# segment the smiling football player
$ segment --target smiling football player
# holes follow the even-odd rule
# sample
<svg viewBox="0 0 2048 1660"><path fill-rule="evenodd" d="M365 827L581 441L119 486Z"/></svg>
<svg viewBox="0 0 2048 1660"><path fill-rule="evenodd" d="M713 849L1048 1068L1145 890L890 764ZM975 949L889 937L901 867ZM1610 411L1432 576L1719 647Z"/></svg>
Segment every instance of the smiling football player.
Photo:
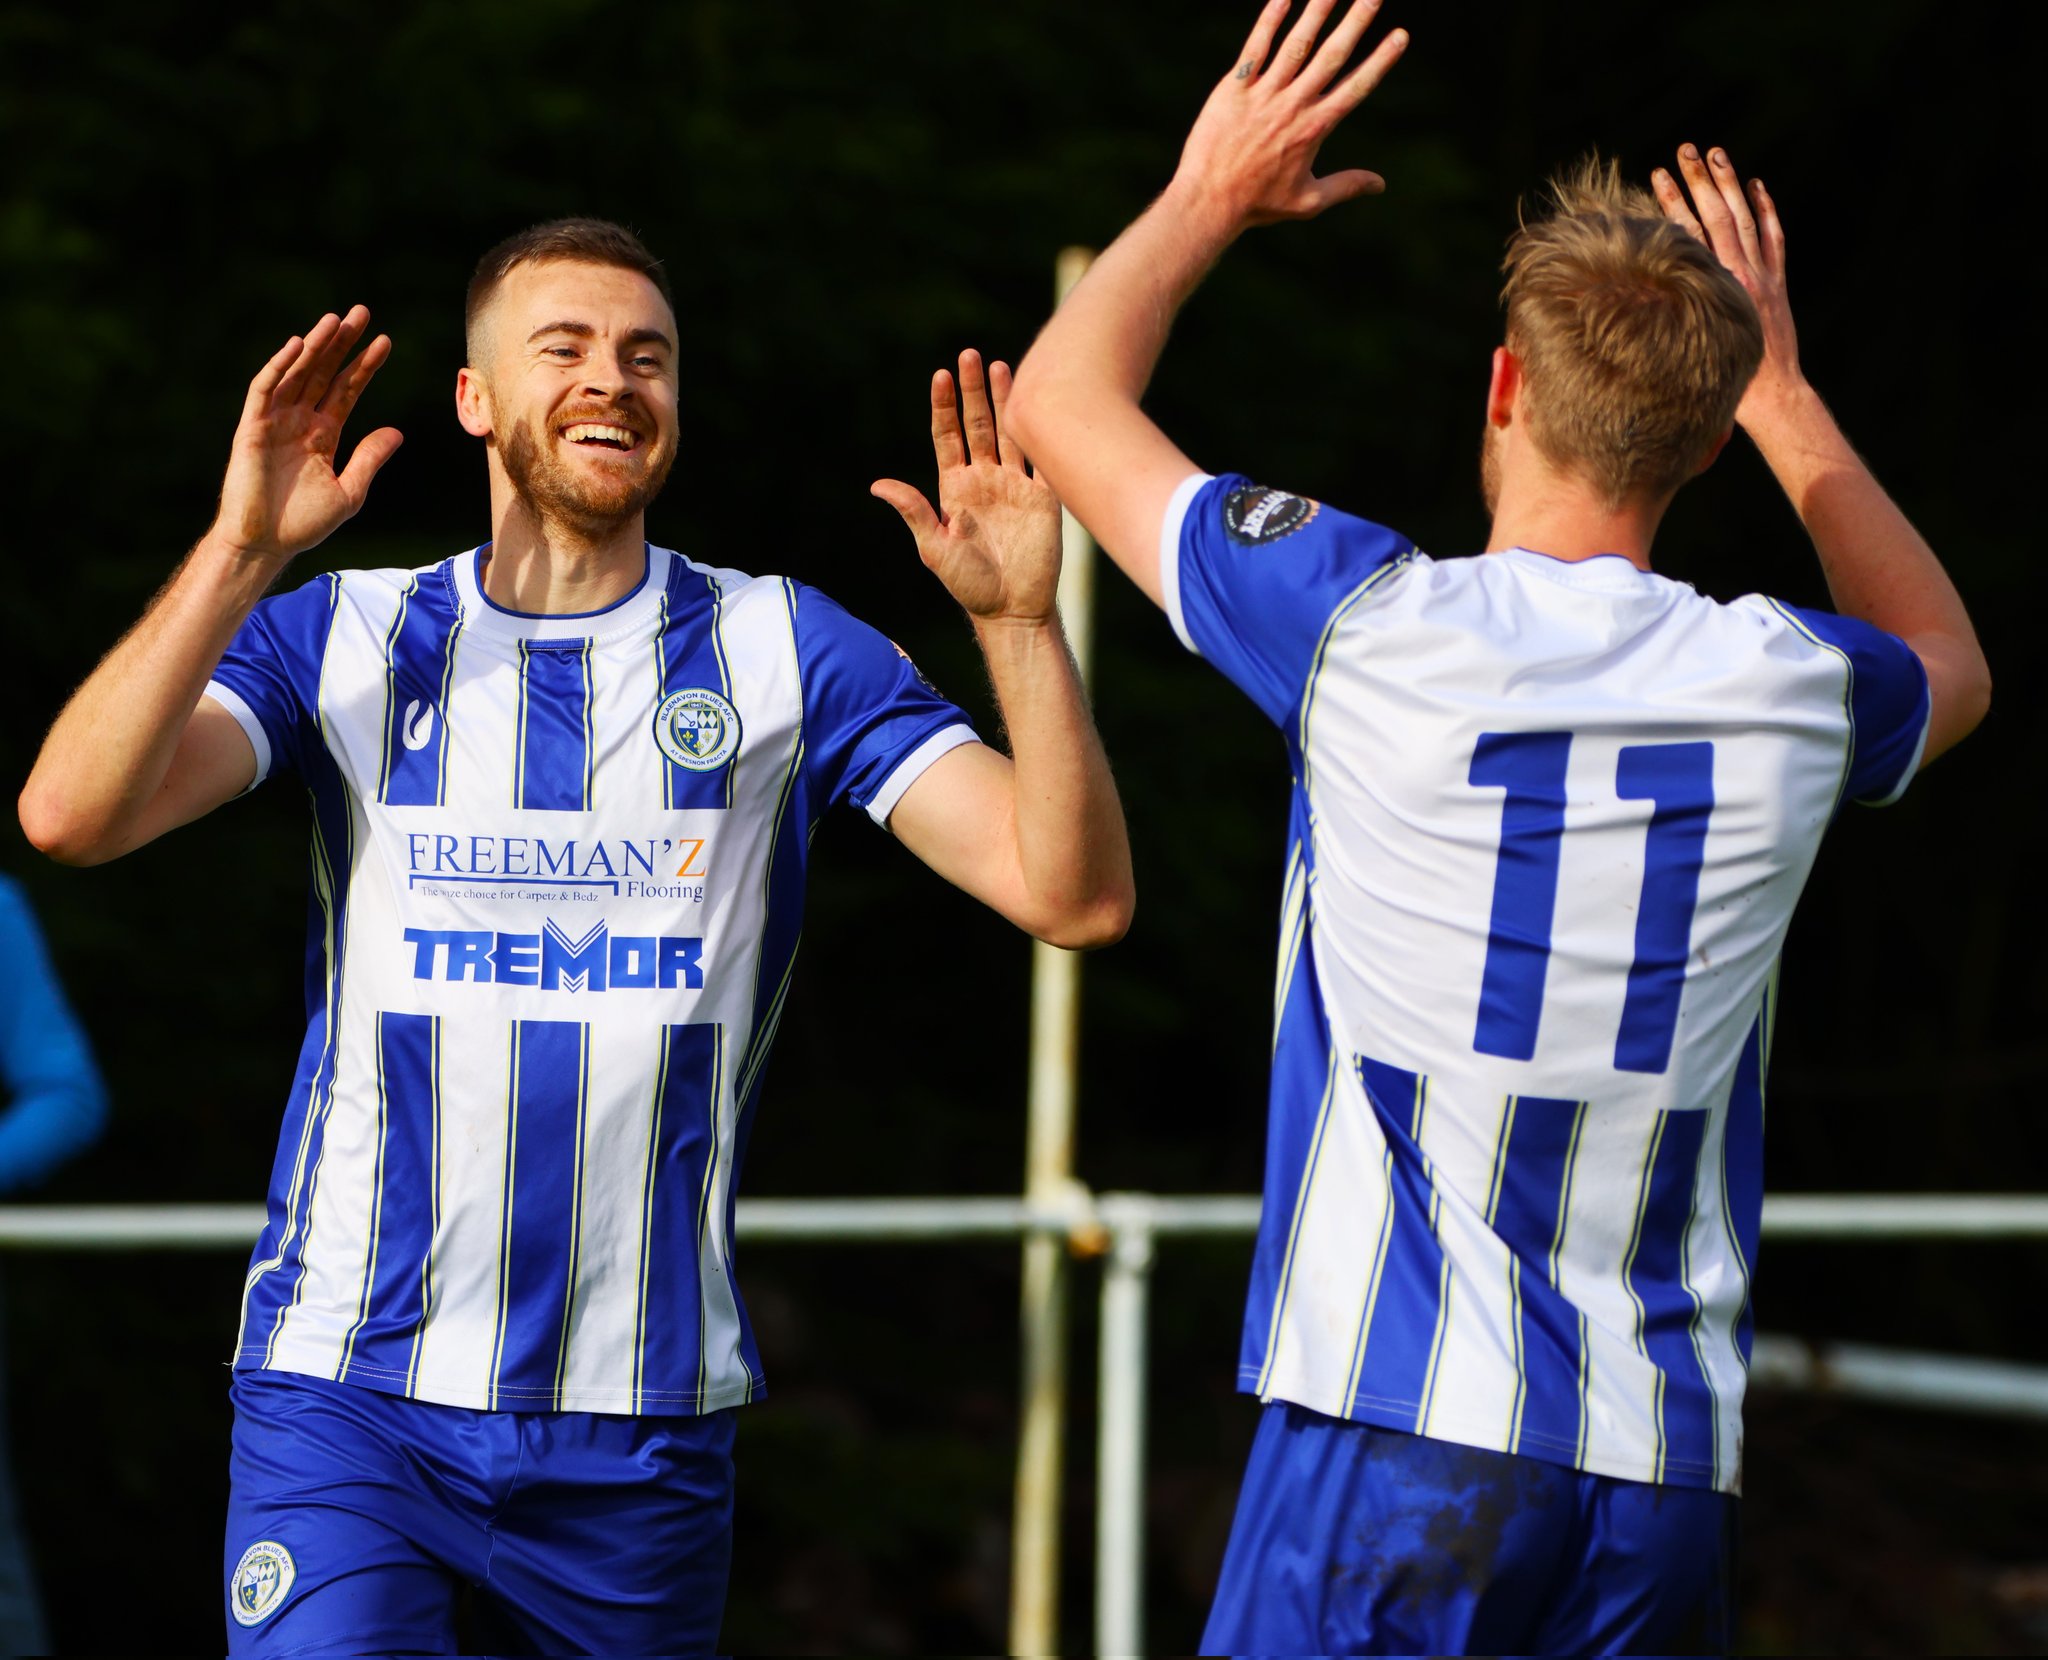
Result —
<svg viewBox="0 0 2048 1660"><path fill-rule="evenodd" d="M630 232L577 219L530 229L486 254L470 287L456 410L489 462L491 540L422 570L345 570L258 602L291 561L353 516L401 435L377 429L336 469L339 429L392 348L360 306L288 341L251 382L213 528L58 718L20 803L29 837L59 860L90 865L122 854L283 772L313 800L308 1024L246 1291L231 1388L235 1417L224 1586L234 1654L452 1653L457 1593L472 1584L503 1645L537 1652L706 1653L717 1641L730 1551L733 1409L763 1394L762 1362L731 1272L734 1190L796 954L811 830L833 803L857 805L935 870L1041 939L1081 948L1117 939L1134 903L1124 821L1056 616L1059 507L999 428L1010 375L969 352L931 383L940 508L900 481L875 484L977 629L1015 757L989 749L889 641L804 584L704 564L646 542L643 519L678 454L678 328L662 268Z"/></svg>

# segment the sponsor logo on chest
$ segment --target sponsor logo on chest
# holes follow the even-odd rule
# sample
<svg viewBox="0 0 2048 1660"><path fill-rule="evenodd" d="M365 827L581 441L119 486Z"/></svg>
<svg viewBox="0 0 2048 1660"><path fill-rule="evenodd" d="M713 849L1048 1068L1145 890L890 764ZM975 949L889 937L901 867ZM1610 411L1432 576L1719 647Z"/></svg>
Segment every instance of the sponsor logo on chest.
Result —
<svg viewBox="0 0 2048 1660"><path fill-rule="evenodd" d="M407 889L431 897L473 900L510 899L552 903L587 903L610 897L702 904L711 872L712 839L700 837L527 836L411 831L405 835Z"/></svg>
<svg viewBox="0 0 2048 1660"><path fill-rule="evenodd" d="M701 989L704 983L704 942L702 937L613 933L602 921L575 935L551 918L536 932L406 927L403 940L412 948L412 978L418 980L523 987L545 991L588 992Z"/></svg>

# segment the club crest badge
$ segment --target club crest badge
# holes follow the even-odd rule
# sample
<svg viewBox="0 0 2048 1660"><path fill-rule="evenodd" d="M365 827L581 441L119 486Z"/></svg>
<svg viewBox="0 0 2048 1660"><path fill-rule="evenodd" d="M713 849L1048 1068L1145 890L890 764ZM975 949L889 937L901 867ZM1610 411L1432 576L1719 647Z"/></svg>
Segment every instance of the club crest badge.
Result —
<svg viewBox="0 0 2048 1660"><path fill-rule="evenodd" d="M892 638L889 643L915 676L920 685L935 697L943 697L934 683L904 648Z"/></svg>
<svg viewBox="0 0 2048 1660"><path fill-rule="evenodd" d="M1231 539L1243 545L1252 546L1273 542L1303 527L1311 521L1319 510L1320 503L1290 493L1259 486L1242 486L1230 492L1223 505L1225 528Z"/></svg>
<svg viewBox="0 0 2048 1660"><path fill-rule="evenodd" d="M239 1625L249 1627L259 1624L278 1609L290 1591L297 1574L292 1554L276 1541L263 1541L250 1546L238 1562L230 1583L230 1605L232 1616Z"/></svg>
<svg viewBox="0 0 2048 1660"><path fill-rule="evenodd" d="M659 704L654 721L654 735L661 750L675 764L689 771L707 772L722 766L735 755L741 740L741 721L733 704L719 693L703 688L690 688L670 694Z"/></svg>

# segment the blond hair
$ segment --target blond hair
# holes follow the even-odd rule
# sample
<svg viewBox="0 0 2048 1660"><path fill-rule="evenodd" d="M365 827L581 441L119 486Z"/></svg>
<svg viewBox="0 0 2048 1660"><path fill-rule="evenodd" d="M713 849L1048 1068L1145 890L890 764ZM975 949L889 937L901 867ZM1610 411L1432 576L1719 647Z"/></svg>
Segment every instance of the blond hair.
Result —
<svg viewBox="0 0 2048 1660"><path fill-rule="evenodd" d="M1672 493L1707 462L1764 354L1760 320L1748 295L1710 250L1666 218L1649 192L1623 184L1617 164L1595 155L1553 178L1546 188L1544 215L1521 220L1503 259L1507 346L1521 363L1530 436L1545 458L1600 490L1608 506Z"/></svg>

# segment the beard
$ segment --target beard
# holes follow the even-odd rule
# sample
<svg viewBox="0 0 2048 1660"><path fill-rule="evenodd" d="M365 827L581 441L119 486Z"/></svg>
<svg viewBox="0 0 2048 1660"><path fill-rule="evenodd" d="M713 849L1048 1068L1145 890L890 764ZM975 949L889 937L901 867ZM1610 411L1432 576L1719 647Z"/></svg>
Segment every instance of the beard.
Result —
<svg viewBox="0 0 2048 1660"><path fill-rule="evenodd" d="M1484 507L1490 517L1497 511L1501 488L1501 464L1499 452L1499 430L1488 421L1483 429L1480 463L1480 485Z"/></svg>
<svg viewBox="0 0 2048 1660"><path fill-rule="evenodd" d="M504 435L499 454L515 496L539 521L562 523L583 535L595 537L619 527L643 511L661 492L676 456L674 445L659 450L647 439L648 464L636 473L627 469L595 474L568 466L528 422L521 422ZM606 420L614 417L595 413L587 419Z"/></svg>

